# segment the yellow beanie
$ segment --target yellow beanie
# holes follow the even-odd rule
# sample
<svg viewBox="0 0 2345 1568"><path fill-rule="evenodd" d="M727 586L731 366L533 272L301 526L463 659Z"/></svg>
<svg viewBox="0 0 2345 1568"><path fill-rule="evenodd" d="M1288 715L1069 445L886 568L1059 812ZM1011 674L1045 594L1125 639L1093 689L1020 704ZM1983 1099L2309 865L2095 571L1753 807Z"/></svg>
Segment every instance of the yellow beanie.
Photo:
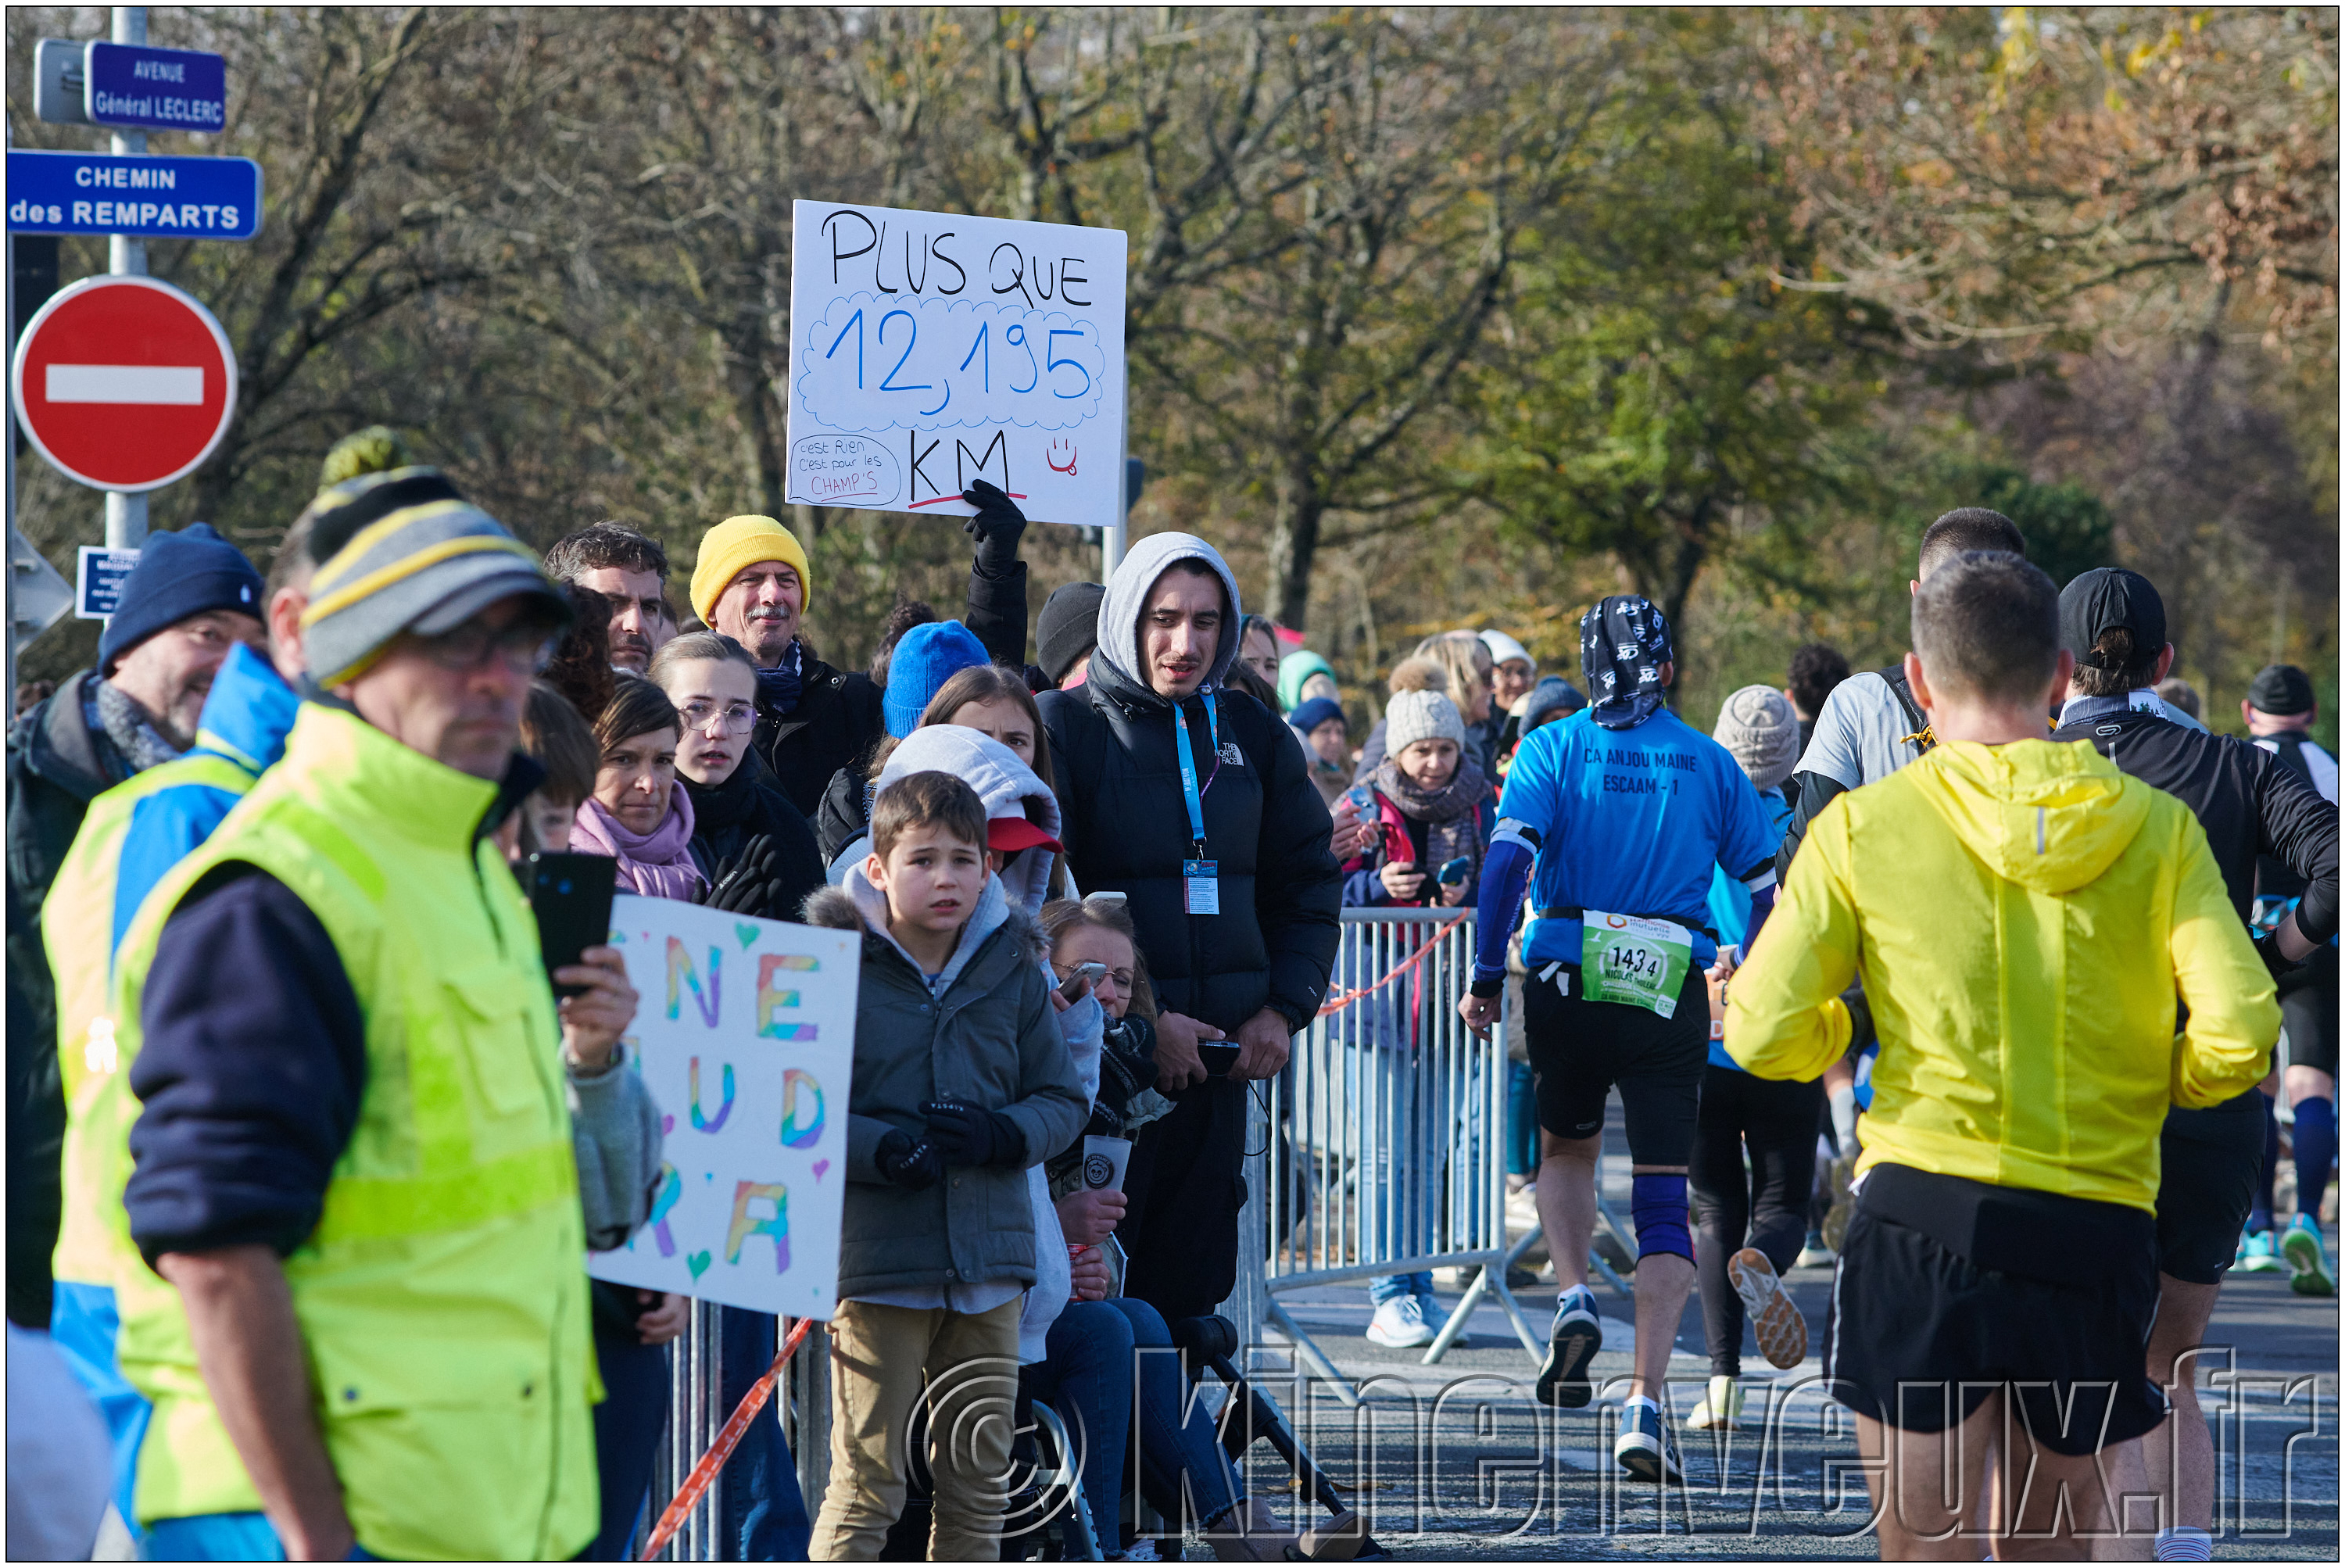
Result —
<svg viewBox="0 0 2345 1568"><path fill-rule="evenodd" d="M743 569L761 562L778 562L791 566L799 576L804 600L811 601L811 580L807 554L797 537L772 517L753 514L733 516L712 527L704 537L691 580L690 599L700 620L713 627L713 609L725 590Z"/></svg>

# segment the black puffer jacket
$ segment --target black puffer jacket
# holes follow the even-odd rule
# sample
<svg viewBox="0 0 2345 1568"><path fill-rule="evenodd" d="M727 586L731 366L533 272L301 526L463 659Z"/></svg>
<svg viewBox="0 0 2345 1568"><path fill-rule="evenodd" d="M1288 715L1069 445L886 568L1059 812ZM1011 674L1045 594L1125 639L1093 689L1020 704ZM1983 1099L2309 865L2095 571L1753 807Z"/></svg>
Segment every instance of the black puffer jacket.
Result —
<svg viewBox="0 0 2345 1568"><path fill-rule="evenodd" d="M801 694L794 709L785 717L760 704L751 748L766 764L776 786L805 819L811 820L833 775L840 769L865 759L884 731L881 691L861 672L841 671L819 660L809 660L803 670Z"/></svg>
<svg viewBox="0 0 2345 1568"><path fill-rule="evenodd" d="M832 779L823 797L814 825L817 844L826 868L840 852L868 830L868 797L870 774L865 769L841 769Z"/></svg>
<svg viewBox="0 0 2345 1568"><path fill-rule="evenodd" d="M676 783L685 789L694 808L695 831L689 846L695 863L714 882L717 866L735 858L754 837L771 836L777 844L779 877L766 907L742 911L762 918L797 921L808 896L825 886L824 866L807 820L773 784L760 758L747 755L723 783L713 787L699 785L679 774Z"/></svg>
<svg viewBox="0 0 2345 1568"><path fill-rule="evenodd" d="M1094 657L1087 683L1072 690L1041 693L1037 700L1050 738L1070 871L1085 891L1122 891L1162 1007L1213 1024L1232 1034L1264 1004L1276 1009L1299 1031L1323 1002L1338 941L1341 875L1330 848L1331 819L1292 730L1257 701L1241 693L1218 693L1223 753L1213 756L1203 701L1193 697L1184 705L1203 797L1207 857L1218 861L1220 915L1184 913L1183 863L1191 854L1189 825L1176 759L1171 703L1118 669L1119 659ZM1132 632L1126 628L1118 652L1129 658ZM1234 656L1234 634L1223 637L1227 656Z"/></svg>

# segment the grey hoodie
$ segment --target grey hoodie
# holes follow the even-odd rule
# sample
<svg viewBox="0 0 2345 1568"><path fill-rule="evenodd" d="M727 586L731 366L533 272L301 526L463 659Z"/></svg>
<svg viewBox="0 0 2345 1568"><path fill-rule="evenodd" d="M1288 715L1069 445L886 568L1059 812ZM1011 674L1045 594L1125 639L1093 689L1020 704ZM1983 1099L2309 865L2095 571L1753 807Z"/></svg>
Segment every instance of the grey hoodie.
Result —
<svg viewBox="0 0 2345 1568"><path fill-rule="evenodd" d="M1218 575L1228 596L1228 612L1222 624L1214 658L1205 676L1205 689L1219 688L1239 652L1244 616L1237 582L1220 554L1203 539L1185 533L1169 532L1147 536L1132 546L1109 581L1097 622L1097 656L1124 678L1144 688L1148 684L1139 653L1138 622L1157 578L1174 563L1189 558L1203 561Z"/></svg>

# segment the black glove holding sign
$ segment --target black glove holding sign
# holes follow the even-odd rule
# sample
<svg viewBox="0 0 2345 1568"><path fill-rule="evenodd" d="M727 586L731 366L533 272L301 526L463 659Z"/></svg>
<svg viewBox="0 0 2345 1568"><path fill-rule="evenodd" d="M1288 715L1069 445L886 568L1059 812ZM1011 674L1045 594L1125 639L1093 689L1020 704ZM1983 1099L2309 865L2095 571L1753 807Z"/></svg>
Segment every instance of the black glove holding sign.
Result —
<svg viewBox="0 0 2345 1568"><path fill-rule="evenodd" d="M987 577L1001 577L1018 565L1019 545L1029 521L1010 496L990 483L979 478L961 494L965 503L978 509L974 516L963 520L963 527L976 544L976 565Z"/></svg>
<svg viewBox="0 0 2345 1568"><path fill-rule="evenodd" d="M1001 1166L1021 1168L1028 1163L1025 1135L1018 1125L1005 1115L949 1099L924 1103L919 1108L928 1120L925 1142L932 1144L947 1166Z"/></svg>

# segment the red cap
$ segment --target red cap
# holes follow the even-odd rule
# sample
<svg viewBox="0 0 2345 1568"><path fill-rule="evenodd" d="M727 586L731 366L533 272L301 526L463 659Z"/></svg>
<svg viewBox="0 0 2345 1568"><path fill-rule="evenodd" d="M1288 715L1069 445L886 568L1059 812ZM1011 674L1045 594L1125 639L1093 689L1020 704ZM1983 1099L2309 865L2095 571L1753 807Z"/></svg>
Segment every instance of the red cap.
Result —
<svg viewBox="0 0 2345 1568"><path fill-rule="evenodd" d="M989 819L988 843L990 850L1009 853L1014 853L1035 848L1046 848L1053 851L1062 851L1064 846L1022 816Z"/></svg>

